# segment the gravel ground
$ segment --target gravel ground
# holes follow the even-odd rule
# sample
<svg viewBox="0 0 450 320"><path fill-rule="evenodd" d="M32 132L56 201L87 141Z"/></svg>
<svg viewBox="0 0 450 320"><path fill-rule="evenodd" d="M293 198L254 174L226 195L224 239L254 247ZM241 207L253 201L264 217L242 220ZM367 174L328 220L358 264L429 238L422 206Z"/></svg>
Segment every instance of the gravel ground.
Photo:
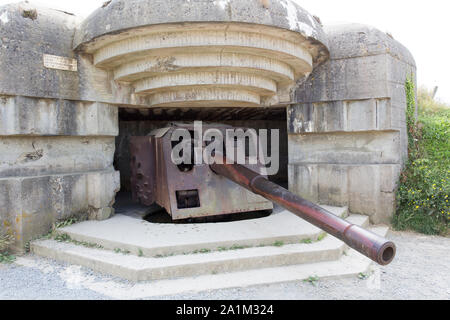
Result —
<svg viewBox="0 0 450 320"><path fill-rule="evenodd" d="M297 282L257 287L223 290L156 298L157 299L208 299L219 300L260 299L264 300L271 299L303 300L316 299L417 299L421 300L432 299L450 299L450 238L432 237L409 233L401 233L393 232L390 237L398 246L397 259L390 265L383 268L376 267L368 274L369 278L364 280L358 278L338 280L320 280L315 285L303 282ZM18 258L16 264L6 265L0 265L0 299L89 299L112 299L110 297L97 293L91 284L97 284L113 285L115 289L122 287L127 288L134 285L127 281L98 274L88 269L59 263L31 255Z"/></svg>

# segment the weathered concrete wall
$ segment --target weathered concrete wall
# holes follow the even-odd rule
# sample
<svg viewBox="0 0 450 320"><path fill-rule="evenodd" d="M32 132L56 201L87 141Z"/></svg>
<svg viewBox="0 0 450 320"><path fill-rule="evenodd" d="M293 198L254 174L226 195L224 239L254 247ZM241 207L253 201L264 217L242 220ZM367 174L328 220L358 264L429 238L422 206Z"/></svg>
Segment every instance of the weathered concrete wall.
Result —
<svg viewBox="0 0 450 320"><path fill-rule="evenodd" d="M22 2L0 7L0 46L1 50L0 59L0 95L34 97L53 99L63 99L75 101L94 101L112 104L126 104L145 105L145 101L134 95L130 86L124 83L119 84L114 81L114 76L109 72L95 68L92 62L92 57L72 50L72 48L76 27L81 23L80 19L70 14ZM58 70L44 67L43 58L44 54L77 59L77 72Z"/></svg>
<svg viewBox="0 0 450 320"><path fill-rule="evenodd" d="M71 47L76 26L79 22L76 17L58 11L41 8L23 2L0 7L0 14L3 18L0 22L0 45L1 49L0 62L1 75L0 80L0 93L4 94L28 96L55 98L78 99L79 79L77 72L68 72L49 69L43 67L43 53L73 58L75 57Z"/></svg>
<svg viewBox="0 0 450 320"><path fill-rule="evenodd" d="M15 249L21 249L32 238L47 233L55 222L72 216L88 214L90 219L105 219L113 213L112 208L115 194L119 189L119 174L113 170L113 159L115 148L115 137L118 132L118 113L116 107L93 103L85 103L59 100L3 96L0 101L0 226L8 232L16 237Z"/></svg>
<svg viewBox="0 0 450 320"><path fill-rule="evenodd" d="M56 99L52 99L32 98L20 96L0 96L0 102L2 106L0 110L0 135L62 136L114 136L118 134L117 120L118 114L118 109L107 104Z"/></svg>
<svg viewBox="0 0 450 320"><path fill-rule="evenodd" d="M87 216L92 219L105 219L114 213L112 207L116 192L120 189L119 174L113 169L113 159L115 148L115 137L118 133L118 108L108 104L80 100L84 88L78 72L50 69L43 67L43 54L49 54L72 58L76 57L72 50L72 42L77 22L76 17L57 11L34 7L25 3L0 7L0 26L0 229L15 236L16 240L13 249L21 251L29 240L47 233L55 222L74 216Z"/></svg>
<svg viewBox="0 0 450 320"><path fill-rule="evenodd" d="M329 205L348 206L351 212L369 215L373 223L388 223L395 210L395 190L401 168L407 156L406 108L405 81L407 76L411 75L415 77L415 63L410 53L396 41L387 35L371 27L359 25L343 25L334 27L325 28L329 38L331 60L314 70L310 77L296 91L296 104L288 109L289 135L289 177L291 190L314 201Z"/></svg>

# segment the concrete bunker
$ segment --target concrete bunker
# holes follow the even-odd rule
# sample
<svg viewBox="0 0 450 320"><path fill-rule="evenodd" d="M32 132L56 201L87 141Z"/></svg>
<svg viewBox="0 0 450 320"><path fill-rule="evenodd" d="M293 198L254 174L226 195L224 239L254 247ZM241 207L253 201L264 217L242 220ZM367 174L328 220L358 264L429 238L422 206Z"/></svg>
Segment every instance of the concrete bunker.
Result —
<svg viewBox="0 0 450 320"><path fill-rule="evenodd" d="M368 215L373 223L387 223L395 210L395 188L407 151L404 84L406 77L415 74L415 63L411 55L401 44L377 29L360 25L346 25L325 27L305 10L288 0L270 1L270 5L258 0L194 1L134 1L113 0L84 20L63 12L34 6L26 2L0 7L0 36L2 51L0 58L0 229L16 238L15 249L22 250L29 241L46 233L56 221L87 214L92 219L108 219L112 214L117 191L128 189L127 138L131 133L147 134L148 129L173 121L203 120L251 127L278 128L282 131L281 156L284 161L277 182L287 183L291 191L320 204L347 207L353 213ZM22 13L33 11L33 20Z"/></svg>

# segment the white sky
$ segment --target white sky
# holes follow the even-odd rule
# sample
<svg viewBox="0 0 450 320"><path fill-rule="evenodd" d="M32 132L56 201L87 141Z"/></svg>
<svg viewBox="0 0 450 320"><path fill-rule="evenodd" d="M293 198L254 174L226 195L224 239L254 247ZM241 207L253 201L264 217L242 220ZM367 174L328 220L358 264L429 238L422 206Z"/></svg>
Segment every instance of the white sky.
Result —
<svg viewBox="0 0 450 320"><path fill-rule="evenodd" d="M368 24L390 33L410 50L414 56L418 67L418 79L419 85L424 85L430 88L439 85L438 98L450 104L450 43L448 34L450 30L450 2L446 0L379 0L375 1L363 0L293 0L312 14L319 16L324 24L328 24L344 22L354 22ZM81 16L87 16L107 0L39 0L30 2L74 13ZM0 5L20 1L6 0L0 0Z"/></svg>

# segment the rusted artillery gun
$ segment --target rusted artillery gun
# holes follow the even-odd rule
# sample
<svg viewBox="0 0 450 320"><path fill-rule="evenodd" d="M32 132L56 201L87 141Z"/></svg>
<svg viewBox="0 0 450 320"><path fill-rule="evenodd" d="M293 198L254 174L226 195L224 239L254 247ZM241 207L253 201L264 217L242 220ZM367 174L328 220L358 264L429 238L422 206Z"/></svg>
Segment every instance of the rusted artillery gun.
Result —
<svg viewBox="0 0 450 320"><path fill-rule="evenodd" d="M220 215L241 212L265 210L273 208L272 202L277 204L346 243L351 247L381 265L387 265L395 258L396 248L394 243L334 215L321 207L294 194L282 187L268 180L266 176L260 173L261 166L252 166L236 164L227 164L227 160L223 155L217 154L215 158L222 158L215 163L210 165L205 164L182 166L173 164L170 156L173 145L169 134L179 126L191 131L193 127L182 125L174 125L173 127L157 130L147 137L131 137L132 171L132 177L133 199L146 205L151 205L155 202L166 209L174 220L187 218ZM220 130L225 130L230 127L224 126Z"/></svg>
<svg viewBox="0 0 450 320"><path fill-rule="evenodd" d="M210 166L212 171L265 198L277 204L330 234L341 240L354 249L381 265L387 265L394 259L396 251L396 247L394 243L379 236L356 225L351 224L345 220L338 217L317 205L302 198L290 192L284 188L270 181L265 177L239 164L228 164L214 164Z"/></svg>

